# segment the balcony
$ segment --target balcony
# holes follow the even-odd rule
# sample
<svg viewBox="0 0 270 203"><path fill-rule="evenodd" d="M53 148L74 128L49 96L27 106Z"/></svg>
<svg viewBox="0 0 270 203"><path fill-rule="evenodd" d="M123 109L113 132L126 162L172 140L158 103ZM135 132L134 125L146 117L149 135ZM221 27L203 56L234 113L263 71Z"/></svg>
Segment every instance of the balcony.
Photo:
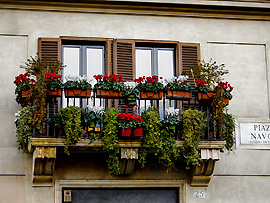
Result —
<svg viewBox="0 0 270 203"><path fill-rule="evenodd" d="M169 107L174 107L179 109L179 118L182 119L183 112L189 109L204 112L204 121L205 125L204 133L201 137L198 145L201 161L200 165L191 166L191 186L208 186L214 170L215 162L219 160L220 156L220 150L224 148L226 141L222 140L215 128L215 123L213 120L213 96L202 99L202 94L195 90L189 92L190 97L178 95L174 92L163 91L162 97L154 98L146 98L137 100L131 105L126 105L127 101L119 93L118 96L106 95L108 96L101 95L97 89L93 89L91 95L80 96L75 94L64 99L56 96L48 96L46 126L46 130L42 132L34 129L33 134L28 143L28 151L33 154L33 186L51 186L53 181L53 175L55 160L57 156L56 150L58 153L65 151L66 145L66 137L64 128L55 125L50 122L52 117L59 112L59 107L67 107L77 105L83 108L80 119L82 127L86 132L80 137L79 141L68 146L69 153L84 151L82 152L98 152L105 153L104 148L103 134L104 122L96 123L96 127L90 126L90 123L84 122L84 117L89 111L87 105L95 106L100 105L107 109L114 107L121 112L130 112L141 115L149 106L153 106L159 110L159 115L162 120L166 117L166 109ZM128 175L132 173L134 169L134 164L142 150L144 135L139 138L127 137L123 137L118 133L118 139L116 147L120 149L119 157L120 159L119 171L120 175ZM177 147L181 149L185 146L185 140L182 139L183 131L182 126L178 125L175 129L169 130L172 134ZM148 153L154 153L153 150L148 149Z"/></svg>

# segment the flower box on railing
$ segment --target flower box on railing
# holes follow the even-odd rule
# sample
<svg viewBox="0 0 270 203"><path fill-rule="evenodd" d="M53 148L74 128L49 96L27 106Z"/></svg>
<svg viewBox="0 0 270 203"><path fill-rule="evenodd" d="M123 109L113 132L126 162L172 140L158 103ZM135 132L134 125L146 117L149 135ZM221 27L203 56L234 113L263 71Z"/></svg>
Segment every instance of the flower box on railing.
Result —
<svg viewBox="0 0 270 203"><path fill-rule="evenodd" d="M91 90L92 90L91 88L83 89L73 89L69 88L71 89L65 89L65 97L68 98L87 98L91 97Z"/></svg>
<svg viewBox="0 0 270 203"><path fill-rule="evenodd" d="M62 89L58 89L54 90L47 89L46 94L47 92L48 97L49 96L61 97L62 95Z"/></svg>
<svg viewBox="0 0 270 203"><path fill-rule="evenodd" d="M153 92L141 91L140 94L140 99L143 100L161 100L163 96L163 92L159 92L157 93Z"/></svg>
<svg viewBox="0 0 270 203"><path fill-rule="evenodd" d="M96 89L96 97L99 98L122 98L122 91L106 90L100 89Z"/></svg>
<svg viewBox="0 0 270 203"><path fill-rule="evenodd" d="M209 91L206 93L199 92L198 95L198 100L213 100L213 99L215 95L215 91Z"/></svg>
<svg viewBox="0 0 270 203"><path fill-rule="evenodd" d="M190 91L179 91L167 90L166 97L168 99L173 99L186 100L190 100L192 97L192 92Z"/></svg>
<svg viewBox="0 0 270 203"><path fill-rule="evenodd" d="M30 94L30 90L22 89L21 91L22 97L28 97Z"/></svg>

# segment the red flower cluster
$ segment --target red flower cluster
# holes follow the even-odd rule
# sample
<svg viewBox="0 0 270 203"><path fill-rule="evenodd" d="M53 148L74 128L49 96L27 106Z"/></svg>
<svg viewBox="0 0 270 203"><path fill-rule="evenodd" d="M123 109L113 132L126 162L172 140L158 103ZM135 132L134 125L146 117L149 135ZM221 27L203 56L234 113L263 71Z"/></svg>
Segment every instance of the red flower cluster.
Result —
<svg viewBox="0 0 270 203"><path fill-rule="evenodd" d="M142 116L138 115L137 114L135 120L139 122L140 123L145 121L142 120Z"/></svg>
<svg viewBox="0 0 270 203"><path fill-rule="evenodd" d="M30 74L28 73L24 73L26 74L20 74L19 76L15 77L14 84L17 86L21 84L22 83L32 83L36 81L33 79L28 78L30 77Z"/></svg>
<svg viewBox="0 0 270 203"><path fill-rule="evenodd" d="M96 75L92 76L98 81L96 82L105 81L112 81L121 82L122 80L122 76L120 75L112 74L109 76L106 74L103 75L99 74L100 75Z"/></svg>
<svg viewBox="0 0 270 203"><path fill-rule="evenodd" d="M200 79L199 79L195 81L198 87L199 86L205 86L207 83L208 82Z"/></svg>
<svg viewBox="0 0 270 203"><path fill-rule="evenodd" d="M133 113L119 113L118 116L121 120L132 121L137 119L131 114Z"/></svg>
<svg viewBox="0 0 270 203"><path fill-rule="evenodd" d="M221 86L223 90L226 90L230 92L232 91L234 87L233 87L227 82L219 82L218 86L219 84L220 88Z"/></svg>
<svg viewBox="0 0 270 203"><path fill-rule="evenodd" d="M133 81L139 84L144 83L144 82L148 84L151 84L158 81L158 76L154 75L155 76L150 77L152 76L147 77L145 76L137 78L139 79L134 79ZM162 77L159 78L162 79Z"/></svg>
<svg viewBox="0 0 270 203"><path fill-rule="evenodd" d="M62 76L55 73L56 72L51 73L47 72L45 75L46 80L47 79L50 79L51 81L55 79L59 79L57 78L61 79L62 77Z"/></svg>

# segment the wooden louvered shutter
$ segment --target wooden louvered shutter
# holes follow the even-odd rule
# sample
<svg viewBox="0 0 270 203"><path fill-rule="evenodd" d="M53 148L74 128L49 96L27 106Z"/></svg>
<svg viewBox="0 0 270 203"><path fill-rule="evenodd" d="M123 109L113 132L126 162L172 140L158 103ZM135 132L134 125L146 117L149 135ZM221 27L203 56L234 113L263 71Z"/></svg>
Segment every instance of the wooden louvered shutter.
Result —
<svg viewBox="0 0 270 203"><path fill-rule="evenodd" d="M113 73L124 76L123 77L123 81L131 81L136 78L135 77L135 41L131 40L120 40L116 39L118 40L114 40L113 49Z"/></svg>
<svg viewBox="0 0 270 203"><path fill-rule="evenodd" d="M61 39L59 38L39 38L38 41L38 56L41 60L45 60L45 59L49 62L58 60L59 61L61 62ZM60 98L58 98L54 100L49 102L47 105L47 117L50 117L60 110ZM52 134L52 132L49 133Z"/></svg>
<svg viewBox="0 0 270 203"><path fill-rule="evenodd" d="M42 60L44 60L46 57L46 60L50 62L51 61L56 60L61 61L61 39L59 38L39 38L38 41L38 57Z"/></svg>
<svg viewBox="0 0 270 203"><path fill-rule="evenodd" d="M193 85L194 85L194 80L191 73L190 67L198 63L200 59L200 44L194 43L179 43L177 47L177 54L179 54L179 60L178 64L179 69L175 72L177 72L177 75L179 75L183 72L189 76L188 82Z"/></svg>
<svg viewBox="0 0 270 203"><path fill-rule="evenodd" d="M106 41L105 50L105 73L109 75L113 73L113 42L112 40L108 40Z"/></svg>
<svg viewBox="0 0 270 203"><path fill-rule="evenodd" d="M135 41L131 40L122 40L118 39L113 41L113 73L119 75L123 76L123 81L133 81L134 78L135 80ZM118 104L120 105L116 106L120 111L121 112L126 112L126 105L122 104ZM131 113L133 112L133 106L128 105L128 112Z"/></svg>

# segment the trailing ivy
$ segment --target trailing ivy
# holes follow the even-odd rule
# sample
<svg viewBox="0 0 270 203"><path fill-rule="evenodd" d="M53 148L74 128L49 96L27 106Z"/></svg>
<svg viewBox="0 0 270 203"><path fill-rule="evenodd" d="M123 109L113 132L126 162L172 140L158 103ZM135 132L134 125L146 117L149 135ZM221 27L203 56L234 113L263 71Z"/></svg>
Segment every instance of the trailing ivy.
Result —
<svg viewBox="0 0 270 203"><path fill-rule="evenodd" d="M185 111L182 114L182 121L183 135L182 137L184 141L184 144L182 152L184 160L186 163L186 169L190 169L191 166L195 166L200 165L201 161L200 154L200 150L198 146L201 137L204 133L205 122L204 121L204 112L190 109Z"/></svg>
<svg viewBox="0 0 270 203"><path fill-rule="evenodd" d="M33 130L32 124L33 120L33 115L34 107L30 106L25 106L27 107L22 108L22 110L15 114L16 116L15 124L16 126L16 134L18 145L18 147L16 147L20 150L21 149L25 152L27 152L27 145L30 137L32 136Z"/></svg>
<svg viewBox="0 0 270 203"><path fill-rule="evenodd" d="M231 114L225 113L224 112L225 124L225 128L223 136L223 138L226 142L226 145L225 146L227 150L232 151L232 148L235 142L235 137L234 139L233 133L235 129L235 120Z"/></svg>
<svg viewBox="0 0 270 203"><path fill-rule="evenodd" d="M158 161L168 169L175 168L175 162L178 158L179 157L179 153L176 142L175 138L172 132L167 131L164 127L163 129L160 120L159 111L153 108L155 107L151 107L142 113L142 119L144 120L145 126L145 134L143 139L142 140L142 153L140 153L139 162L141 166L141 167L145 167L146 161L147 151L148 149L152 149L156 150L156 151L155 155L158 156Z"/></svg>
<svg viewBox="0 0 270 203"><path fill-rule="evenodd" d="M66 139L64 151L69 155L68 146L72 144L76 144L82 136L86 133L83 129L82 125L81 124L81 115L82 109L78 107L74 106L70 106L65 108L60 111L61 115L61 120L64 126L64 131L66 135Z"/></svg>
<svg viewBox="0 0 270 203"><path fill-rule="evenodd" d="M104 145L103 149L107 152L108 157L107 161L109 172L112 175L118 175L120 174L119 163L119 157L118 157L120 150L118 146L117 148L118 140L118 120L117 122L119 110L114 108L110 108L105 110L104 119L104 125L102 133L103 133L103 137Z"/></svg>

